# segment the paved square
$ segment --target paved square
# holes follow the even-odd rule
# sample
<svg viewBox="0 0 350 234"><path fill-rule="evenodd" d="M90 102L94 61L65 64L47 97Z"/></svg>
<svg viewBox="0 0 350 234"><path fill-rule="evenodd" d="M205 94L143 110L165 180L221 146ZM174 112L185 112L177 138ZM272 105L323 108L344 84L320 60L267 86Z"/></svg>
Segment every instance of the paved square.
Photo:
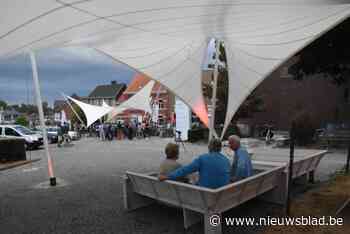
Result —
<svg viewBox="0 0 350 234"><path fill-rule="evenodd" d="M31 233L35 234L46 233L85 233L147 233L151 234L160 233L174 234L179 233L184 233L182 216L181 211L161 205L155 205L132 212L124 212L121 185L121 177L126 170L141 172L157 171L160 161L164 155L163 150L165 145L173 139L155 138L143 140L106 141L102 142L94 138L85 138L79 141L75 141L73 146L58 148L54 145L50 145L54 163L54 169L60 186L53 188L47 187L47 164L43 150L27 152L28 159L42 158L39 162L9 170L0 172L0 233L8 234ZM316 179L326 179L328 175L344 165L346 155L345 151L327 155L321 162L319 169L316 174ZM256 201L252 201L230 212L230 216L239 215L257 216L262 215L268 215L271 210L271 205ZM254 160L288 161L288 149L273 149L263 146L254 149ZM189 162L196 156L207 151L206 144L186 144L186 151L181 147L180 160L183 164ZM196 225L185 233L203 233L202 225ZM313 151L303 150L296 150L296 157L301 157ZM237 230L241 233L251 233L256 230L247 228L244 230Z"/></svg>

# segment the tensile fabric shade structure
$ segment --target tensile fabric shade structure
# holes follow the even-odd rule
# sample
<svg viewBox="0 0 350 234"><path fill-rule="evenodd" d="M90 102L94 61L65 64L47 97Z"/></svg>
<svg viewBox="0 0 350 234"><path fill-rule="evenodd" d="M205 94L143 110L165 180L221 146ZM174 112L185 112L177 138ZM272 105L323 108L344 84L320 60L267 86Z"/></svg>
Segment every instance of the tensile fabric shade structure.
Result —
<svg viewBox="0 0 350 234"><path fill-rule="evenodd" d="M187 103L203 122L208 126L208 116L201 89L201 79L203 59L206 55L208 42L212 37L224 42L228 61L229 79L229 92L228 109L225 125L225 130L241 103L260 82L285 61L310 43L350 16L350 5L348 1L340 0L191 0L150 0L146 1L132 0L127 1L111 0L2 0L0 12L0 57L7 57L28 51L51 47L72 46L88 46L130 66L136 70L161 83Z"/></svg>
<svg viewBox="0 0 350 234"><path fill-rule="evenodd" d="M141 110L145 112L151 113L152 111L150 107L150 98L152 89L155 83L154 81L149 81L140 91L130 98L122 103L118 106L114 107L110 106L103 100L102 102L102 106L98 106L85 103L74 98L64 95L65 98L70 100L80 107L84 113L86 117L87 121L87 127L91 126L94 122L106 115L111 119L117 115L129 109L134 109Z"/></svg>
<svg viewBox="0 0 350 234"><path fill-rule="evenodd" d="M73 102L81 108L85 115L87 120L87 127L91 126L94 122L101 118L113 110L113 107L105 106L99 106L91 105L75 99L71 97L67 96L65 96L65 97Z"/></svg>
<svg viewBox="0 0 350 234"><path fill-rule="evenodd" d="M110 112L109 117L111 119L115 117L117 115L129 109L141 110L145 112L146 113L152 113L151 106L150 108L151 95L152 89L155 83L152 79L139 91L133 96L130 98L126 100L118 106L113 108L114 109Z"/></svg>

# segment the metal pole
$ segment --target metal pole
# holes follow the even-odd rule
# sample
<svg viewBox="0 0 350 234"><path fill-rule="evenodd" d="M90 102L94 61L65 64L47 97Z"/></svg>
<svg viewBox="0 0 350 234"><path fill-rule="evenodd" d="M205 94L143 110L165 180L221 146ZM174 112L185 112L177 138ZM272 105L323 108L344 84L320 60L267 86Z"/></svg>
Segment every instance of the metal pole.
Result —
<svg viewBox="0 0 350 234"><path fill-rule="evenodd" d="M44 114L43 110L42 101L40 90L40 86L39 82L37 69L37 65L34 52L30 52L30 56L32 68L34 86L37 106L39 114L40 124L43 131L43 136L45 152L48 162L48 171L50 179L50 185L55 187L56 183L56 179L54 175L53 166L53 162L50 154L49 149L47 134L44 118Z"/></svg>
<svg viewBox="0 0 350 234"><path fill-rule="evenodd" d="M211 140L213 136L217 137L217 135L215 131L215 116L216 106L217 92L217 88L218 74L219 74L218 70L219 50L220 41L218 40L216 40L216 45L215 49L216 53L214 70L213 77L214 75L213 88L212 98L211 100L212 108L210 122L209 137L209 141Z"/></svg>
<svg viewBox="0 0 350 234"><path fill-rule="evenodd" d="M350 162L350 143L349 141L348 147L347 160L345 168L345 173L348 174L349 174L349 170L350 164L349 166Z"/></svg>
<svg viewBox="0 0 350 234"><path fill-rule="evenodd" d="M289 217L290 214L290 201L291 201L290 197L292 186L293 167L294 159L294 155L295 137L295 123L293 120L292 125L290 131L290 157L289 161L288 180L288 188L287 199L286 212Z"/></svg>

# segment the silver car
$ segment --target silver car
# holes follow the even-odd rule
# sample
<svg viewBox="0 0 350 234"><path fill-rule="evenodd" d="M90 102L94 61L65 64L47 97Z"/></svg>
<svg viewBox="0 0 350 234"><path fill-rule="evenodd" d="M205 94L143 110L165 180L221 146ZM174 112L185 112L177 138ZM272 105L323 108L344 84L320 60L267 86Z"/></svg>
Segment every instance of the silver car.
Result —
<svg viewBox="0 0 350 234"><path fill-rule="evenodd" d="M43 145L43 136L40 134L34 132L23 126L19 125L0 125L0 136L6 138L20 138L25 140L26 148L29 149L36 149Z"/></svg>

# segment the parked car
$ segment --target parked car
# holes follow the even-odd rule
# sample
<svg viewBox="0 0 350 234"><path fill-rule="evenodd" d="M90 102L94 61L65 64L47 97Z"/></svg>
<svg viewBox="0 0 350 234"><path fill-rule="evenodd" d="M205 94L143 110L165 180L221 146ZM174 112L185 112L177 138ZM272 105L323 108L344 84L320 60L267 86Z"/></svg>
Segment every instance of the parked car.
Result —
<svg viewBox="0 0 350 234"><path fill-rule="evenodd" d="M76 140L80 139L79 133L75 131L68 131L68 136L71 138L69 139Z"/></svg>
<svg viewBox="0 0 350 234"><path fill-rule="evenodd" d="M58 141L58 127L48 127L46 128L47 132L48 142L51 144L59 142ZM42 130L39 128L33 128L35 129L31 129L35 132L39 134L42 134Z"/></svg>
<svg viewBox="0 0 350 234"><path fill-rule="evenodd" d="M58 127L48 127L47 130L47 134L49 143L57 143L58 141Z"/></svg>
<svg viewBox="0 0 350 234"><path fill-rule="evenodd" d="M41 134L36 133L25 127L20 125L0 125L0 134L2 137L9 138L20 138L25 140L26 148L29 149L36 149L43 145L43 138Z"/></svg>

